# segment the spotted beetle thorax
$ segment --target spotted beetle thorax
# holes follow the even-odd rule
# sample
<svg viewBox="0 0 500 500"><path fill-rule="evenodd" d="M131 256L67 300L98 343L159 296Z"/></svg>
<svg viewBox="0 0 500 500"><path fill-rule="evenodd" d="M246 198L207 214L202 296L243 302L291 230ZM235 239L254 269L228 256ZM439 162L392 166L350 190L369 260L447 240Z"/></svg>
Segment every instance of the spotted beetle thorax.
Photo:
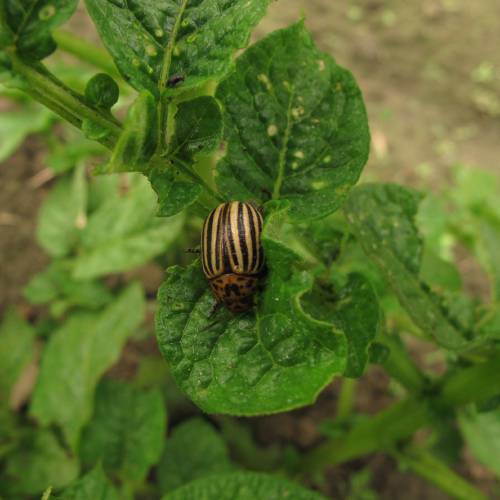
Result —
<svg viewBox="0 0 500 500"><path fill-rule="evenodd" d="M209 214L204 223L201 239L201 251L203 271L209 282L216 299L234 313L245 311L253 305L253 299L264 264L264 258L260 241L263 223L261 214L255 207L247 203L234 201L221 204Z"/></svg>

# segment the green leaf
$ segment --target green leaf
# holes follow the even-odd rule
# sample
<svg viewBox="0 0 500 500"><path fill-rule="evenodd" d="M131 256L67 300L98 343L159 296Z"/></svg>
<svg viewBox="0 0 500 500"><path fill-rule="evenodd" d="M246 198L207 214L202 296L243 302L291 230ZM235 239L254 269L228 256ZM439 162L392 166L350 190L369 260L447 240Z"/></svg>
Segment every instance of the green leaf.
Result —
<svg viewBox="0 0 500 500"><path fill-rule="evenodd" d="M118 101L119 95L119 87L112 77L105 73L98 73L89 80L85 88L85 97L93 105L103 109L108 110Z"/></svg>
<svg viewBox="0 0 500 500"><path fill-rule="evenodd" d="M253 415L280 412L312 403L322 388L330 382L334 375L344 371L346 360L346 345L344 336L329 323L314 319L304 312L300 298L313 288L313 275L301 270L298 256L273 238L279 231L284 213L282 206L269 204L266 208L268 215L262 237L263 246L269 271L264 292L259 296L257 308L245 314L234 316L224 309L214 318L209 317L214 301L198 261L186 268L172 267L167 270L167 279L159 290L156 326L158 342L164 356L169 363L175 380L191 399L206 412L240 415Z"/></svg>
<svg viewBox="0 0 500 500"><path fill-rule="evenodd" d="M55 50L56 45L51 35L52 30L66 21L71 17L77 6L79 0L5 0L0 8L0 49L10 44L15 45L20 54L29 59L41 59L51 54Z"/></svg>
<svg viewBox="0 0 500 500"><path fill-rule="evenodd" d="M500 303L495 303L488 307L483 313L476 326L476 329L478 337L483 338L487 340L493 339L500 340Z"/></svg>
<svg viewBox="0 0 500 500"><path fill-rule="evenodd" d="M68 177L61 178L46 198L40 210L37 228L37 239L41 246L53 257L63 257L69 254L77 244L82 227L85 223L86 217L87 183L85 176L85 171L82 167L75 170L72 180Z"/></svg>
<svg viewBox="0 0 500 500"><path fill-rule="evenodd" d="M88 159L99 155L103 155L106 151L103 146L96 142L85 139L80 133L77 137L71 137L68 142L59 142L54 139L54 143L51 144L49 153L45 161L48 167L57 174L63 173L73 168L83 161L88 161Z"/></svg>
<svg viewBox="0 0 500 500"><path fill-rule="evenodd" d="M478 461L491 470L500 478L500 409L482 413L478 413L470 409L470 411L465 412L458 418L459 426L465 440L472 453Z"/></svg>
<svg viewBox="0 0 500 500"><path fill-rule="evenodd" d="M205 478L198 479L164 496L162 500L188 500L196 498L198 500L253 500L257 499L278 500L289 498L295 500L321 500L326 498L317 493L277 476L250 472L242 472L238 473L228 473L209 476Z"/></svg>
<svg viewBox="0 0 500 500"><path fill-rule="evenodd" d="M60 495L56 496L58 500L118 500L119 498L118 494L112 483L108 479L104 473L100 464L95 466L92 470L82 477L78 479L65 488Z"/></svg>
<svg viewBox="0 0 500 500"><path fill-rule="evenodd" d="M350 274L346 285L339 291L334 315L330 316L332 323L345 333L348 343L348 358L347 365L344 375L353 379L361 376L369 359L371 345L382 323L382 313L379 307L377 297L372 287L366 278L359 274Z"/></svg>
<svg viewBox="0 0 500 500"><path fill-rule="evenodd" d="M42 272L34 276L25 289L24 292L25 297L33 304L43 304L58 300L63 300L68 307L77 306L93 309L97 309L108 303L112 297L110 292L102 283L94 281L78 281L72 278L73 263L70 261L61 261L55 260Z"/></svg>
<svg viewBox="0 0 500 500"><path fill-rule="evenodd" d="M421 198L420 194L410 189L395 185L369 184L359 187L353 192L345 206L346 215L367 256L375 262L398 297L400 302L416 325L429 335L433 336L438 343L444 347L456 350L466 347L468 342L436 295L419 279L422 251L422 241L415 225L415 217Z"/></svg>
<svg viewBox="0 0 500 500"><path fill-rule="evenodd" d="M182 423L176 427L167 441L162 458L157 468L157 474L161 492L167 493L194 480L204 476L226 472L232 469L226 444L221 437L210 424L201 418L196 417Z"/></svg>
<svg viewBox="0 0 500 500"><path fill-rule="evenodd" d="M185 77L179 87L183 89L197 86L207 81L220 78L230 69L234 52L247 44L251 30L264 15L270 0L201 0L193 3L188 0L169 0L164 3L116 0L85 0L87 9L95 24L104 43L125 79L139 91L145 89L158 96L158 83L161 79L165 85L171 76L178 75Z"/></svg>
<svg viewBox="0 0 500 500"><path fill-rule="evenodd" d="M382 319L381 313L376 295L368 280L360 274L354 273L349 275L344 286L338 290L328 286L316 287L312 294L305 297L304 307L313 316L332 323L337 329L345 334L348 346L347 364L344 375L348 377L356 378L362 375L370 356L370 347L379 329Z"/></svg>
<svg viewBox="0 0 500 500"><path fill-rule="evenodd" d="M420 279L433 290L439 293L444 291L459 292L462 288L462 279L459 271L454 264L443 259L434 253L429 247L429 245L425 244L422 253L421 264L419 274Z"/></svg>
<svg viewBox="0 0 500 500"><path fill-rule="evenodd" d="M80 449L80 455L84 465L90 466L101 461L106 471L117 474L124 480L142 481L151 466L159 460L164 444L166 425L166 412L163 398L158 389L140 390L127 384L105 379L98 387L96 392L94 416L83 432Z"/></svg>
<svg viewBox="0 0 500 500"><path fill-rule="evenodd" d="M219 145L222 139L222 117L220 107L216 100L212 97L208 96L202 96L191 100L180 103L175 116L175 131L169 145L169 155L175 157L179 157L185 160L193 160L196 154L207 154L213 152Z"/></svg>
<svg viewBox="0 0 500 500"><path fill-rule="evenodd" d="M138 96L136 100L130 108L122 132L114 149L109 162L99 169L99 173L110 173L134 171L145 172L149 169L149 161L155 152L157 146L158 136L158 120L156 103L153 96L148 92L144 91Z"/></svg>
<svg viewBox="0 0 500 500"><path fill-rule="evenodd" d="M24 369L35 357L34 342L35 332L31 326L13 310L7 310L0 325L0 407L8 404L12 387L18 379Z"/></svg>
<svg viewBox="0 0 500 500"><path fill-rule="evenodd" d="M145 263L163 252L176 241L183 227L184 219L182 215L167 219L156 218L155 213L157 208L154 194L147 180L142 176L138 174L128 176L128 189L121 197L116 193L91 214L81 236L81 250L74 263L73 275L75 279L90 279L110 273L126 271Z"/></svg>
<svg viewBox="0 0 500 500"><path fill-rule="evenodd" d="M158 211L157 215L163 217L169 217L174 215L196 202L203 190L202 185L177 179L171 169L155 168L151 172L149 176L150 183L157 195L158 199Z"/></svg>
<svg viewBox="0 0 500 500"><path fill-rule="evenodd" d="M11 112L7 112L3 111L0 115L0 163L12 155L28 135L45 131L54 121L55 117L52 112L45 108L36 104L30 103L15 111Z"/></svg>
<svg viewBox="0 0 500 500"><path fill-rule="evenodd" d="M367 160L370 140L366 113L361 93L352 75L336 64L330 56L318 50L302 22L281 31L277 31L251 47L237 60L236 70L218 86L216 97L222 102L227 146L226 156L218 163L216 180L220 191L232 199L249 200L264 200L270 197L286 199L291 202L291 218L298 220L319 218L333 212L341 206L348 192L357 181Z"/></svg>
<svg viewBox="0 0 500 500"><path fill-rule="evenodd" d="M39 378L33 395L30 412L43 425L54 423L62 427L65 437L74 450L77 446L81 429L87 422L92 414L94 389L101 376L118 358L125 342L143 320L145 304L141 287L137 284L131 284L101 313L81 313L72 315L61 328L51 336L43 354Z"/></svg>
<svg viewBox="0 0 500 500"><path fill-rule="evenodd" d="M156 167L149 173L149 179L153 188L157 192L159 209L158 215L165 217L172 216L191 205L197 200L202 191L202 186L186 176L183 168L190 168L198 156L211 153L218 147L222 139L222 118L220 108L215 98L207 96L203 96L179 104L175 116L175 131L169 143L168 152L169 160L174 163L174 167ZM179 160L183 170L177 170Z"/></svg>
<svg viewBox="0 0 500 500"><path fill-rule="evenodd" d="M75 458L66 452L61 446L53 433L47 430L29 430L21 438L16 449L9 455L5 469L0 482L6 485L9 495L34 494L40 493L48 487L61 488L73 480L78 474L79 466Z"/></svg>

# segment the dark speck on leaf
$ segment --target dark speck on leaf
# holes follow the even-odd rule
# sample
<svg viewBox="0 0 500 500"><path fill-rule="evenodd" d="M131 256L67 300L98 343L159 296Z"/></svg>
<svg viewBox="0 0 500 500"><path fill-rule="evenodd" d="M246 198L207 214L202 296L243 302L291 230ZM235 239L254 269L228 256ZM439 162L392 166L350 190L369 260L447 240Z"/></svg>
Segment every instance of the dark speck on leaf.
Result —
<svg viewBox="0 0 500 500"><path fill-rule="evenodd" d="M167 82L167 86L171 88L175 88L185 80L185 78L183 75L175 74L170 77Z"/></svg>

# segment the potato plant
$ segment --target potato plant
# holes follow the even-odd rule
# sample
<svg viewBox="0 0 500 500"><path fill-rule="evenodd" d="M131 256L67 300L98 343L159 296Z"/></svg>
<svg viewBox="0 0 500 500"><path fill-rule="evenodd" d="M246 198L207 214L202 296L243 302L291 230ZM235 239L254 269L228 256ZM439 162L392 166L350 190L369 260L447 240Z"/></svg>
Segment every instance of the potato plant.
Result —
<svg viewBox="0 0 500 500"><path fill-rule="evenodd" d="M457 167L452 186L435 195L395 184L357 183L369 155L370 133L362 95L353 75L316 47L302 20L248 46L251 31L262 18L271 0L175 0L163 1L84 0L107 52L58 28L74 14L78 0L4 0L0 6L0 69L4 94L24 107L0 117L3 134L0 157L8 157L28 133L43 132L48 140L48 164L57 178L40 211L36 239L53 260L26 285L25 298L32 304L46 307L46 315L29 324L14 310L6 312L0 328L0 497L81 499L148 498L188 499L323 498L314 489L326 468L379 451L391 455L398 463L436 484L452 497L470 500L486 496L453 469L465 442L479 461L500 475L500 287L498 179L488 174ZM263 208L262 246L268 270L250 311L236 315L222 308L212 315L214 299L197 258L184 251L198 244L202 221L218 203L232 200L249 201ZM342 380L337 416L322 424L323 442L303 453L267 452L254 444L245 446L241 421L221 416L250 417L287 411L313 404L321 391L336 377ZM369 418L352 411L357 379L374 363L382 366L400 390L400 400ZM157 344L167 364L143 357L134 376L123 381L105 375L130 339L146 338L150 333L143 317L154 307ZM490 278L490 294L481 300L466 293L451 250L459 243L474 255ZM410 335L435 346L446 368L441 376L422 369L410 355L404 339ZM155 304L129 272L155 259L168 267ZM185 396L205 414L176 424L166 439L167 411ZM20 376L38 355L41 366L28 400L18 404L12 395ZM53 62L56 48L82 60L76 70ZM67 122L81 133L64 128L63 141L52 125ZM171 377L177 385L165 400L165 383ZM90 177L85 166L90 161L99 163ZM419 429L428 429L425 439L413 439Z"/></svg>

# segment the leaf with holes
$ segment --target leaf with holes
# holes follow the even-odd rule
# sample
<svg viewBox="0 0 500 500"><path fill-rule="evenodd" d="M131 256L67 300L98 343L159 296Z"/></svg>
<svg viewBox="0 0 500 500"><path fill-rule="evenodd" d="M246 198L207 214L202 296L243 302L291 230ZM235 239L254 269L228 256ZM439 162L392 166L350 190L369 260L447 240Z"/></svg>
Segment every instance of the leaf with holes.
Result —
<svg viewBox="0 0 500 500"><path fill-rule="evenodd" d="M221 309L215 318L209 318L214 301L198 261L186 268L173 267L168 270L167 278L158 295L159 307L156 320L158 342L164 356L171 366L174 378L194 402L207 412L240 415L254 415L284 411L312 403L322 388L345 369L347 353L345 336L330 323L315 319L303 311L301 297L313 288L314 278L309 272L301 270L298 256L277 240L281 219L286 217L282 202L267 205L267 216L262 240L269 270L264 291L259 295L257 309L236 317Z"/></svg>
<svg viewBox="0 0 500 500"><path fill-rule="evenodd" d="M419 277L422 257L423 243L417 229L415 219L422 196L414 190L390 184L368 184L359 187L353 192L345 206L346 215L367 256L378 266L398 297L400 302L414 322L418 326L425 332L434 337L439 344L449 349L462 349L468 345L467 332L461 330L459 321L454 316L452 305L446 303L445 298L437 295Z"/></svg>
<svg viewBox="0 0 500 500"><path fill-rule="evenodd" d="M233 467L230 462L228 449L223 439L207 421L197 417L184 422L176 427L166 443L162 458L157 468L157 474L161 492L167 493L195 479L208 475L230 471ZM196 442L196 446L191 445Z"/></svg>
<svg viewBox="0 0 500 500"><path fill-rule="evenodd" d="M158 97L160 88L186 89L223 76L230 69L234 52L247 44L251 30L264 15L270 0L204 0L193 2L186 0L167 0L163 2L143 2L136 0L85 0L87 9L95 24L103 41L125 79L138 90L148 90Z"/></svg>
<svg viewBox="0 0 500 500"><path fill-rule="evenodd" d="M227 150L225 157L219 163L217 181L220 191L240 200L265 200L270 197L290 200L292 218L298 220L318 218L334 211L341 205L351 187L356 183L367 160L370 140L366 113L360 90L350 72L338 66L330 56L318 50L301 22L289 28L274 33L251 47L237 60L236 71L219 85L216 96L222 102Z"/></svg>
<svg viewBox="0 0 500 500"><path fill-rule="evenodd" d="M9 45L15 45L20 54L31 59L41 59L51 54L57 46L51 36L51 31L69 19L77 7L78 0L5 0L0 7L0 50Z"/></svg>
<svg viewBox="0 0 500 500"><path fill-rule="evenodd" d="M296 500L326 500L323 496L294 483L280 477L261 473L246 472L228 473L214 475L196 480L163 497L163 500L188 500L196 498L201 500L243 500L266 499L284 499L288 498Z"/></svg>
<svg viewBox="0 0 500 500"><path fill-rule="evenodd" d="M102 462L105 470L118 475L124 480L142 481L149 468L159 460L163 447L166 423L166 414L164 402L161 394L157 389L147 390L139 390L128 384L104 379L98 387L96 392L94 416L83 432L80 450L81 461L87 466Z"/></svg>
<svg viewBox="0 0 500 500"><path fill-rule="evenodd" d="M77 446L81 429L86 424L92 413L94 389L100 377L118 358L121 350L128 337L132 334L144 318L144 301L142 289L138 284L131 284L105 309L99 313L81 313L73 315L51 336L43 355L40 372L31 403L31 413L42 425L57 424L61 427L68 442L74 450Z"/></svg>

